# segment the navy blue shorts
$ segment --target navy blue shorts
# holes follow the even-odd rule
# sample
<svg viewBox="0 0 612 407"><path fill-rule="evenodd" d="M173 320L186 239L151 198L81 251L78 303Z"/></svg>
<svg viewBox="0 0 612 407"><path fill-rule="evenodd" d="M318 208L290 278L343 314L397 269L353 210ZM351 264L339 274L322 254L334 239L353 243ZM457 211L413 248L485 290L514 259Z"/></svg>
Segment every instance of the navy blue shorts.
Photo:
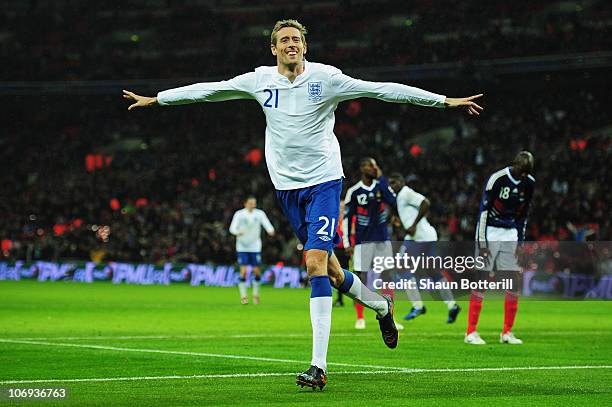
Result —
<svg viewBox="0 0 612 407"><path fill-rule="evenodd" d="M276 195L284 213L288 219L298 238L304 246L304 250L316 249L328 251L331 255L334 247L341 241L337 231L340 207L340 198L343 180L339 179L308 187L292 190L277 190Z"/></svg>
<svg viewBox="0 0 612 407"><path fill-rule="evenodd" d="M259 266L261 263L261 256L260 252L237 252L237 254L238 264L241 266L246 265L255 266Z"/></svg>

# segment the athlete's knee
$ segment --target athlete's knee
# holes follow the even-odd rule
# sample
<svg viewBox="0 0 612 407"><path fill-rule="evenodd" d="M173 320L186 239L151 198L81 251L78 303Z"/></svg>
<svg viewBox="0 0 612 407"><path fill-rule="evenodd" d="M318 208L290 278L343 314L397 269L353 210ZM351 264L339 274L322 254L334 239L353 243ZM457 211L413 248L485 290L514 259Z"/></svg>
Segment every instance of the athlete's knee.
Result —
<svg viewBox="0 0 612 407"><path fill-rule="evenodd" d="M328 273L331 285L336 288L340 287L344 281L344 274L341 270L339 273L334 270L332 270L328 268Z"/></svg>
<svg viewBox="0 0 612 407"><path fill-rule="evenodd" d="M344 279L344 272L341 267L336 257L333 254L328 261L327 269L331 284L337 288L343 283Z"/></svg>
<svg viewBox="0 0 612 407"><path fill-rule="evenodd" d="M306 254L306 262L307 272L309 276L316 276L327 275L328 254L326 251L314 249L310 249Z"/></svg>

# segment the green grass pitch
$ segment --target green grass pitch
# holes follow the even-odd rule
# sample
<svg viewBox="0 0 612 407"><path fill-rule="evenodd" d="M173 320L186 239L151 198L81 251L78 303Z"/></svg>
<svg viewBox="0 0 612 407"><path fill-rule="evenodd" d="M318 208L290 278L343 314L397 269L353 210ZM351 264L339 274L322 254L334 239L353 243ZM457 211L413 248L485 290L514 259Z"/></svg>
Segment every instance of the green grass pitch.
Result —
<svg viewBox="0 0 612 407"><path fill-rule="evenodd" d="M0 286L0 388L67 387L69 394L68 400L39 402L43 405L146 405L314 405L450 405L612 405L612 302L520 301L515 333L526 342L521 346L500 345L497 340L503 321L503 301L485 300L479 330L488 344L480 347L463 344L467 304L455 325L445 325L446 307L442 302L428 302L428 314L406 323L397 350L388 350L382 342L373 313L367 314L367 330L354 331L354 311L351 305L334 309L328 359L329 383L323 392L295 386L294 373L308 368L311 350L310 323L308 312L309 290L263 288L261 305L240 306L237 289L200 287L184 285L158 286L112 285L108 283L85 284L69 282L50 283L1 281ZM405 300L397 305L398 318L409 309ZM3 399L0 406L12 403Z"/></svg>

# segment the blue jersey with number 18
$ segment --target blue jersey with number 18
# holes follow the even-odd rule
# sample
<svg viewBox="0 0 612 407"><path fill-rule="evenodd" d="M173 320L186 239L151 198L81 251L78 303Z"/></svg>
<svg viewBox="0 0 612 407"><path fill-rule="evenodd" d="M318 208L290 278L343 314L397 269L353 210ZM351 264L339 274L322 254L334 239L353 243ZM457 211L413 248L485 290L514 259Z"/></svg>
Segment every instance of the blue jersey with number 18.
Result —
<svg viewBox="0 0 612 407"><path fill-rule="evenodd" d="M518 232L518 237L519 241L524 240L527 216L529 205L533 195L535 184L535 180L533 176L529 175L523 179L515 179L512 174L509 166L496 172L489 177L483 193L480 205L480 213L477 225L476 237L478 241L487 241L486 232L486 226L490 226L502 228L516 228Z"/></svg>

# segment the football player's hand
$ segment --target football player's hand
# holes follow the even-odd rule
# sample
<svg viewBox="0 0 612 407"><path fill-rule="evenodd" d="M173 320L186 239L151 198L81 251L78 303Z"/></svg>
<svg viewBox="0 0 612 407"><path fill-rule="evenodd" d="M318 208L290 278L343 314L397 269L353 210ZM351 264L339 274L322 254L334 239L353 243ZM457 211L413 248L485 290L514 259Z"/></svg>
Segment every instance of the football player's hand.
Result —
<svg viewBox="0 0 612 407"><path fill-rule="evenodd" d="M127 108L130 110L141 107L147 107L152 106L157 104L157 97L151 97L141 96L134 93L130 91L123 90L123 98L130 101L136 101Z"/></svg>
<svg viewBox="0 0 612 407"><path fill-rule="evenodd" d="M380 178L383 174L383 173L380 167L376 164L373 165L376 173L376 178Z"/></svg>
<svg viewBox="0 0 612 407"><path fill-rule="evenodd" d="M461 108L467 111L469 115L474 115L478 116L483 109L483 108L473 101L483 96L483 94L479 94L468 97L462 98L445 98L445 106L452 108Z"/></svg>
<svg viewBox="0 0 612 407"><path fill-rule="evenodd" d="M273 237L275 235L275 231L274 230L270 232L268 232L269 237Z"/></svg>
<svg viewBox="0 0 612 407"><path fill-rule="evenodd" d="M489 249L485 247L483 247L479 249L479 255L484 258L485 264L487 267L490 263L491 259L491 253Z"/></svg>
<svg viewBox="0 0 612 407"><path fill-rule="evenodd" d="M353 257L354 252L354 248L352 247L346 247L345 249L346 253L349 257Z"/></svg>
<svg viewBox="0 0 612 407"><path fill-rule="evenodd" d="M515 250L515 256L517 260L517 262L521 268L521 272L525 269L529 267L529 256L526 251L521 242L520 241Z"/></svg>
<svg viewBox="0 0 612 407"><path fill-rule="evenodd" d="M415 236L414 235L416 232L416 225L413 224L413 225L406 229L406 233L411 236Z"/></svg>
<svg viewBox="0 0 612 407"><path fill-rule="evenodd" d="M398 228L402 227L401 221L402 220L395 215L392 215L390 222L393 226Z"/></svg>

